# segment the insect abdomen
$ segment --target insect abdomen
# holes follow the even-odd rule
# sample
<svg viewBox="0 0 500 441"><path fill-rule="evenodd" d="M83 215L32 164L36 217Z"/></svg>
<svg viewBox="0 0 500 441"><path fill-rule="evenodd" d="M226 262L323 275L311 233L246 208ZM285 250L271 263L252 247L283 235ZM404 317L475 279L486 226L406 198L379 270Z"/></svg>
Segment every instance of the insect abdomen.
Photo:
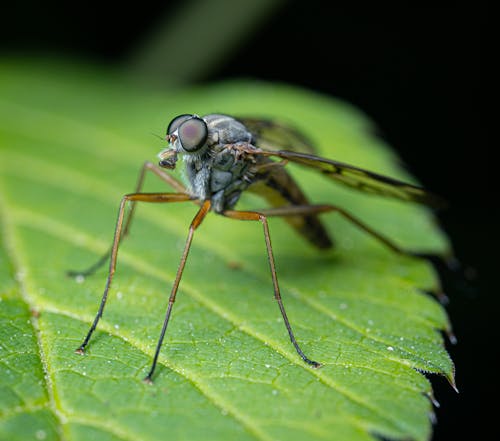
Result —
<svg viewBox="0 0 500 441"><path fill-rule="evenodd" d="M282 167L273 167L272 171L262 175L256 183L249 187L249 190L260 195L267 200L270 205L274 207L283 207L289 205L309 205L310 203L302 191L290 175ZM294 229L312 244L318 248L322 249L326 249L333 246L333 242L325 228L319 219L317 215L292 215L288 216L284 216L284 220L288 222Z"/></svg>

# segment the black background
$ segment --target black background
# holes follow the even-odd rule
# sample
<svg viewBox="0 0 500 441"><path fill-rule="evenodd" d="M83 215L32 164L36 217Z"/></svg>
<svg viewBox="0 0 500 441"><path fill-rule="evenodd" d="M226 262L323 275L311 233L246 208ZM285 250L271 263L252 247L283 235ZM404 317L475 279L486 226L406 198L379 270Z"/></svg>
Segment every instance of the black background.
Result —
<svg viewBox="0 0 500 441"><path fill-rule="evenodd" d="M488 12L484 4L475 1L474 6L393 8L368 10L362 7L347 13L318 0L288 1L269 17L212 72L200 81L207 81L244 76L293 83L345 99L364 110L378 125L383 136L399 153L410 169L426 187L450 200L450 209L438 215L441 223L452 239L456 253L463 262L477 270L478 276L470 289L457 289L454 282L446 288L451 301L448 308L459 344L448 348L457 366L457 384L461 394L456 394L442 378L432 377L436 397L442 406L436 410L438 420L433 440L478 438L486 430L480 421L483 400L487 401L495 380L493 315L500 303L493 293L493 271L499 261L494 243L498 241L495 228L499 221L498 206L493 187L493 159L489 144L489 119L485 107L490 89L485 80L486 76ZM25 2L10 6L1 30L0 48L3 53L57 54L113 64L121 63L140 40L170 10L175 10L180 2L159 3L144 1L140 5L122 6L118 9L84 4L59 6L38 2Z"/></svg>

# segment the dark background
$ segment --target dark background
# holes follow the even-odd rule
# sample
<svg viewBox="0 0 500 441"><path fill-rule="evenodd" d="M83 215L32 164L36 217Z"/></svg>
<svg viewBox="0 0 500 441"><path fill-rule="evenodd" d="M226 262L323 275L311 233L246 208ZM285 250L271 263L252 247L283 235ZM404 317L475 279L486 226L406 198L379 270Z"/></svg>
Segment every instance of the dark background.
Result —
<svg viewBox="0 0 500 441"><path fill-rule="evenodd" d="M410 169L426 187L443 196L450 202L450 209L438 215L443 227L451 236L458 258L479 273L476 280L465 287L452 279L446 288L451 301L448 308L458 340L457 346L447 345L457 367L456 379L460 394L456 394L443 378L432 377L436 397L442 406L436 410L438 420L433 440L478 438L486 431L480 420L483 398L485 403L495 380L493 315L499 305L498 297L493 296L493 270L499 261L494 244L498 240L495 229L500 220L493 189L493 164L485 105L490 88L485 83L488 12L485 4L476 1L473 7L414 7L406 9L360 9L348 12L325 7L331 3L316 0L286 1L257 25L217 67L197 81L203 82L243 76L293 83L345 99L362 109L378 124L381 134L399 153ZM56 54L110 64L120 64L150 29L159 23L160 18L179 7L179 1L160 3L142 1L140 6L122 6L118 9L80 5L52 6L46 3L25 2L10 6L0 33L0 53Z"/></svg>

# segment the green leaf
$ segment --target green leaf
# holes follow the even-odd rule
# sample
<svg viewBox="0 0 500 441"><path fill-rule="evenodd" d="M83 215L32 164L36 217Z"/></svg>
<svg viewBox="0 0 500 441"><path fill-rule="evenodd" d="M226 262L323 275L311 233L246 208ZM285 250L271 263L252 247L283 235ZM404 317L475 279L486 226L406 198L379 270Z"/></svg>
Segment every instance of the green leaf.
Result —
<svg viewBox="0 0 500 441"><path fill-rule="evenodd" d="M150 134L162 134L169 120L176 114L222 112L238 115L278 116L296 125L318 144L319 154L404 179L412 179L397 166L394 155L373 133L374 126L358 111L345 103L286 85L239 81L158 93L127 82L111 72L84 67L4 62L0 70L0 211L1 215L0 256L0 439L129 440L290 440L309 439L369 440L378 438L427 440L431 435L432 387L423 372L442 374L453 383L453 365L443 346L441 331L449 329L448 317L438 302L421 290L438 289L436 274L426 262L396 255L334 214L323 217L336 242L336 249L322 253L308 245L280 219L271 219L270 229L285 306L300 345L311 358L324 364L319 370L303 364L289 340L273 295L261 225L210 215L196 233L152 386L141 382L151 362L169 294L189 224L198 207L190 203L139 205L131 236L122 245L107 308L84 357L74 354L94 318L107 274L105 267L81 283L64 275L68 269L82 269L93 263L110 245L120 197L133 189L143 160L153 160L165 144ZM438 252L446 251L449 245L426 208L362 194L337 186L310 171L289 166L313 202L338 204L407 248ZM147 177L147 191L171 191L153 176ZM241 206L260 208L260 200L247 196Z"/></svg>

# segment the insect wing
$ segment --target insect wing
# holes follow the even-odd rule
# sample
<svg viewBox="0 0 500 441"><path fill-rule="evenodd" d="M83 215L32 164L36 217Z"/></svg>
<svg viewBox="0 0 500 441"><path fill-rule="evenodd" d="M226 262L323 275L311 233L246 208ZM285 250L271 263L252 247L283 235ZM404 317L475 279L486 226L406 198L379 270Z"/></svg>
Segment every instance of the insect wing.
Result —
<svg viewBox="0 0 500 441"><path fill-rule="evenodd" d="M282 150L311 153L316 153L311 141L296 129L286 124L276 120L247 117L236 117L237 120L244 124L251 133L255 139L255 145L260 148L271 151L278 150Z"/></svg>
<svg viewBox="0 0 500 441"><path fill-rule="evenodd" d="M305 206L310 205L310 202L298 184L283 166L277 162L265 157L261 157L258 159L269 161L265 163L264 167L256 170L254 183L247 190L258 195L267 201L271 207L300 206ZM290 224L295 230L316 247L323 249L328 248L332 246L332 242L327 231L316 214L285 216L284 220Z"/></svg>
<svg viewBox="0 0 500 441"><path fill-rule="evenodd" d="M340 162L316 156L311 154L280 150L276 151L261 150L260 153L266 156L274 156L315 169L321 172L326 176L336 181L364 192L425 204L436 208L445 206L444 201L435 195L426 191L422 188L396 179Z"/></svg>

